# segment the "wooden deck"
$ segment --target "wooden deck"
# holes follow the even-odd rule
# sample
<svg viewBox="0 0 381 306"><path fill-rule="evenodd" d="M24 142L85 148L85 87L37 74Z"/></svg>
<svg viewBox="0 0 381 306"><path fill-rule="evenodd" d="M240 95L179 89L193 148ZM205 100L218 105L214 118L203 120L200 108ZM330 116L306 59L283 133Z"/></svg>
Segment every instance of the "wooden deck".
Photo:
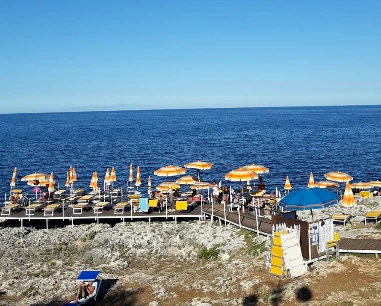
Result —
<svg viewBox="0 0 381 306"><path fill-rule="evenodd" d="M377 254L381 253L381 239L359 238L355 239L351 238L341 238L339 244L339 252L346 253L366 253Z"/></svg>

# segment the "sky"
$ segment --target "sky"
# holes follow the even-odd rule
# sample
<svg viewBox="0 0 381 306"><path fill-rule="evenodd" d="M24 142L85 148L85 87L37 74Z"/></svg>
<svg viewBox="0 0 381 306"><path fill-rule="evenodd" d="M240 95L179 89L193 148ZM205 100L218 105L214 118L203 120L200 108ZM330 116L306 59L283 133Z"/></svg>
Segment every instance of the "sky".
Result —
<svg viewBox="0 0 381 306"><path fill-rule="evenodd" d="M284 106L319 105L355 105L381 104L381 0L290 1L252 0L248 1L200 0L170 0L80 1L0 0L0 113L142 109Z"/></svg>

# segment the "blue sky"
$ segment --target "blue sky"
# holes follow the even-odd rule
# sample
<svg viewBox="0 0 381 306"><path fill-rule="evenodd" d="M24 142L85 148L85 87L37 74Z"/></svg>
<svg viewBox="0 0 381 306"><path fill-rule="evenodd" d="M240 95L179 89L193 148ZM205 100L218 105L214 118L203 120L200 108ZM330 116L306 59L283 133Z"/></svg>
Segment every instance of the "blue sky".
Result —
<svg viewBox="0 0 381 306"><path fill-rule="evenodd" d="M47 1L4 1L0 2L0 102L0 113L93 110L222 107L370 104L381 104L381 17L381 1L258 1L210 1L206 0L148 1Z"/></svg>

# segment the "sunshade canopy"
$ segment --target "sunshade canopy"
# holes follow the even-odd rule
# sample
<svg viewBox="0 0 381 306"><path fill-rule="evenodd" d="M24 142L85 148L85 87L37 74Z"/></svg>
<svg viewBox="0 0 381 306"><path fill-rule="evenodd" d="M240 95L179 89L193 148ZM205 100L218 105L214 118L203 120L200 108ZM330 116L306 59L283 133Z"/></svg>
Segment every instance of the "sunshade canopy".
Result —
<svg viewBox="0 0 381 306"><path fill-rule="evenodd" d="M315 187L322 188L327 188L334 187L338 188L339 186L339 184L331 181L320 181L315 183Z"/></svg>
<svg viewBox="0 0 381 306"><path fill-rule="evenodd" d="M266 167L261 165L253 164L249 164L251 165L247 165L240 168L253 171L259 174L267 173L269 172L269 168Z"/></svg>
<svg viewBox="0 0 381 306"><path fill-rule="evenodd" d="M360 182L356 182L358 183L352 183L350 184L350 188L355 189L359 189L363 190L365 189L369 189L373 188L373 185L372 185L368 183Z"/></svg>
<svg viewBox="0 0 381 306"><path fill-rule="evenodd" d="M213 164L211 162L207 162L199 160L198 161L192 162L184 165L185 168L189 168L201 170L206 170L211 169L211 168Z"/></svg>
<svg viewBox="0 0 381 306"><path fill-rule="evenodd" d="M255 179L259 178L258 177L257 173L253 172L254 171L238 168L240 169L236 169L229 172L225 175L225 179L231 181L236 181L240 182L241 181L249 181Z"/></svg>
<svg viewBox="0 0 381 306"><path fill-rule="evenodd" d="M181 184L194 184L198 181L190 175L186 175L188 176L184 176L176 180L176 183Z"/></svg>
<svg viewBox="0 0 381 306"><path fill-rule="evenodd" d="M308 189L302 189L291 192L287 195L279 202L279 206L280 206L287 210L304 210L319 209L327 207L334 205L338 203L337 195L334 193L326 189L314 188L310 188Z"/></svg>
<svg viewBox="0 0 381 306"><path fill-rule="evenodd" d="M21 178L21 181L33 181L44 180L48 180L48 177L50 177L46 174L38 173L34 173L25 176Z"/></svg>
<svg viewBox="0 0 381 306"><path fill-rule="evenodd" d="M186 170L187 169L177 166L173 165L169 165L161 168L160 168L154 172L155 175L160 176L173 176L185 174Z"/></svg>
<svg viewBox="0 0 381 306"><path fill-rule="evenodd" d="M375 180L377 181L373 181L367 183L371 185L374 187L381 187L381 181Z"/></svg>
<svg viewBox="0 0 381 306"><path fill-rule="evenodd" d="M353 177L348 174L347 174L343 172L330 172L325 174L324 173L325 178L332 181L341 182L345 182L353 180Z"/></svg>

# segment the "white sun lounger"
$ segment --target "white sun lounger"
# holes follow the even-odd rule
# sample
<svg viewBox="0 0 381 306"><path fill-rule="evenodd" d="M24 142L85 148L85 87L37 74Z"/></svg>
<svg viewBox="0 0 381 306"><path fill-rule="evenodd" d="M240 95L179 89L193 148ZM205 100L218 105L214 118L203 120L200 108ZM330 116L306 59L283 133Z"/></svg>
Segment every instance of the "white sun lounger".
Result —
<svg viewBox="0 0 381 306"><path fill-rule="evenodd" d="M59 209L61 206L61 204L55 203L56 204L51 204L47 205L44 209L44 216L53 216L55 211Z"/></svg>
<svg viewBox="0 0 381 306"><path fill-rule="evenodd" d="M109 206L110 204L110 202L99 202L93 206L94 212L96 214L102 213L104 208Z"/></svg>
<svg viewBox="0 0 381 306"><path fill-rule="evenodd" d="M11 203L13 204L8 204L2 208L1 215L4 215L9 216L11 212L11 211L18 210L19 210L20 206L20 204L16 203Z"/></svg>
<svg viewBox="0 0 381 306"><path fill-rule="evenodd" d="M126 207L130 205L130 202L121 202L117 203L114 207L114 214L123 214L125 210Z"/></svg>

